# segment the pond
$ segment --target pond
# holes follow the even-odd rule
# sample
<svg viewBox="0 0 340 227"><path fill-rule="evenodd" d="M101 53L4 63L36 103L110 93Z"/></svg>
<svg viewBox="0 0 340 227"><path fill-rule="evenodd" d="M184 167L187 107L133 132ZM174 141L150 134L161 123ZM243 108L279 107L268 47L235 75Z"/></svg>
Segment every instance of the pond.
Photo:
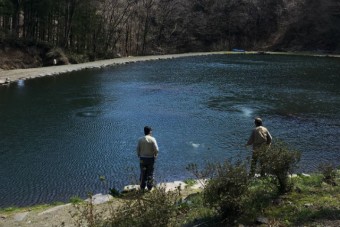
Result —
<svg viewBox="0 0 340 227"><path fill-rule="evenodd" d="M230 158L244 160L251 154L251 150L244 147L253 126L253 117L261 116L274 138L282 140L303 153L297 172L315 172L320 164L330 162L336 165L340 165L340 59L294 56L252 55L213 55L134 63L97 70L89 70L69 73L58 76L21 81L5 87L0 87L0 117L1 121L0 134L0 207L22 206L59 201L67 201L73 196L86 197L87 193L107 193L109 187L114 187L120 190L126 185L137 182L139 168L135 150L138 137L143 136L143 127L148 124L154 128L153 134L158 141L160 152L155 171L157 181L162 182L194 178L186 169L188 164L195 163L202 167L208 162L215 162ZM99 176L105 176L107 183L99 181Z"/></svg>

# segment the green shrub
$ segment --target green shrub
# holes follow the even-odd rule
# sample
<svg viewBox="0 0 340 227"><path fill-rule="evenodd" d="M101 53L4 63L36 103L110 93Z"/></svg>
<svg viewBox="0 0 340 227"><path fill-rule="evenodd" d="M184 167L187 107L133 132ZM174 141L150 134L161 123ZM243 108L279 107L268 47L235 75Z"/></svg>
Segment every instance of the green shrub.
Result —
<svg viewBox="0 0 340 227"><path fill-rule="evenodd" d="M126 200L117 210L113 212L111 219L107 224L107 226L132 226L136 227L141 226L168 226L172 218L176 216L177 203L179 200L178 192L166 192L165 188L156 188L151 192L140 194L136 199L130 200Z"/></svg>
<svg viewBox="0 0 340 227"><path fill-rule="evenodd" d="M223 164L217 164L215 168L216 172L214 176L208 183L204 189L203 196L204 194L204 201L207 206L214 208L223 219L227 219L228 221L232 221L238 218L244 211L244 205L247 200L248 184L248 177L246 165L244 163L238 162L233 166L229 161L225 161Z"/></svg>
<svg viewBox="0 0 340 227"><path fill-rule="evenodd" d="M51 48L46 54L46 64L49 65L54 65L53 61L56 60L55 64L60 65L65 65L69 64L69 61L63 50L60 48Z"/></svg>
<svg viewBox="0 0 340 227"><path fill-rule="evenodd" d="M74 204L78 204L84 202L84 200L78 196L72 196L70 199L70 203Z"/></svg>
<svg viewBox="0 0 340 227"><path fill-rule="evenodd" d="M93 227L102 226L103 223L102 216L103 218L102 211L97 211L93 202L93 195L90 193L88 196L89 201L88 202L80 203L73 203L73 207L75 208L75 211L71 212L70 213L74 223L74 226L80 227L84 226Z"/></svg>
<svg viewBox="0 0 340 227"><path fill-rule="evenodd" d="M271 174L275 176L277 180L279 193L286 193L292 189L292 182L289 182L289 178L288 174L294 172L292 171L296 168L301 156L300 152L294 150L290 148L282 141L275 141L265 153L261 158L263 162L263 166L265 173Z"/></svg>
<svg viewBox="0 0 340 227"><path fill-rule="evenodd" d="M331 185L335 185L334 186L336 185L335 179L336 181L337 169L330 163L321 163L318 168L321 173L323 176L323 181Z"/></svg>
<svg viewBox="0 0 340 227"><path fill-rule="evenodd" d="M192 179L187 179L183 181L185 182L184 183L188 185L186 186L190 186L188 187L195 185L196 184L196 180Z"/></svg>

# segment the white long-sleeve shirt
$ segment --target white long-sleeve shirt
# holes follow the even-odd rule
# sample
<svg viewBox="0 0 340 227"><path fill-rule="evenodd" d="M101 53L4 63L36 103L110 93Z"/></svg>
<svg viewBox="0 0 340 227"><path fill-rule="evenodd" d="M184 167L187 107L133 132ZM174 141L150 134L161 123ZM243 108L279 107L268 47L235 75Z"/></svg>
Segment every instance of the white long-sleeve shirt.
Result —
<svg viewBox="0 0 340 227"><path fill-rule="evenodd" d="M149 135L145 135L145 136L139 138L136 151L137 151L137 153L138 157L144 157L148 158L157 157L159 149L155 138Z"/></svg>

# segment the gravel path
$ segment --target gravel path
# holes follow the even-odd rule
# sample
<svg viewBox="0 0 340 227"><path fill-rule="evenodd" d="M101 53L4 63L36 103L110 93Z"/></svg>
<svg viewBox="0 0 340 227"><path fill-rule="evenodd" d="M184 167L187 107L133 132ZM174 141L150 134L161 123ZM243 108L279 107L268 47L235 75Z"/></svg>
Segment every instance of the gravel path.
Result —
<svg viewBox="0 0 340 227"><path fill-rule="evenodd" d="M45 67L37 68L21 69L9 70L0 70L0 84L5 83L6 77L10 82L17 81L23 79L28 79L40 77L57 75L73 71L77 71L87 69L96 68L100 68L120 64L132 63L136 62L145 61L155 60L176 58L183 57L197 56L217 54L225 54L228 52L205 52L201 53L189 53L183 54L163 55L151 56L129 57L119 58L85 63L68 65L56 66Z"/></svg>
<svg viewBox="0 0 340 227"><path fill-rule="evenodd" d="M221 54L256 54L263 53L267 54L294 55L300 55L320 57L340 57L340 55L331 55L306 53L290 52L261 52L253 51L239 52L221 51L219 52L204 52L190 53L180 54L160 55L150 56L128 57L97 61L78 64L74 64L58 66L54 66L37 68L22 69L6 70L0 70L0 85L5 83L6 79L10 82L14 82L23 79L28 79L47 76L53 76L73 71L77 71L86 69L99 68L120 64L132 63L136 62L145 61L167 59L195 56L199 56Z"/></svg>

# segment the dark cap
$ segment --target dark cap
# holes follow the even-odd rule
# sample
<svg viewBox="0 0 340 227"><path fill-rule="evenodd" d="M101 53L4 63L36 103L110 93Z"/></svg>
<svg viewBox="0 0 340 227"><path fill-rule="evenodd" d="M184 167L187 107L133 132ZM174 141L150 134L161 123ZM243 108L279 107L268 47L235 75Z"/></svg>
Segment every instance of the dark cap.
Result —
<svg viewBox="0 0 340 227"><path fill-rule="evenodd" d="M254 120L255 124L258 125L262 125L262 119L258 117L257 116Z"/></svg>
<svg viewBox="0 0 340 227"><path fill-rule="evenodd" d="M145 135L149 135L152 130L153 129L149 126L145 126L144 129L144 133Z"/></svg>

